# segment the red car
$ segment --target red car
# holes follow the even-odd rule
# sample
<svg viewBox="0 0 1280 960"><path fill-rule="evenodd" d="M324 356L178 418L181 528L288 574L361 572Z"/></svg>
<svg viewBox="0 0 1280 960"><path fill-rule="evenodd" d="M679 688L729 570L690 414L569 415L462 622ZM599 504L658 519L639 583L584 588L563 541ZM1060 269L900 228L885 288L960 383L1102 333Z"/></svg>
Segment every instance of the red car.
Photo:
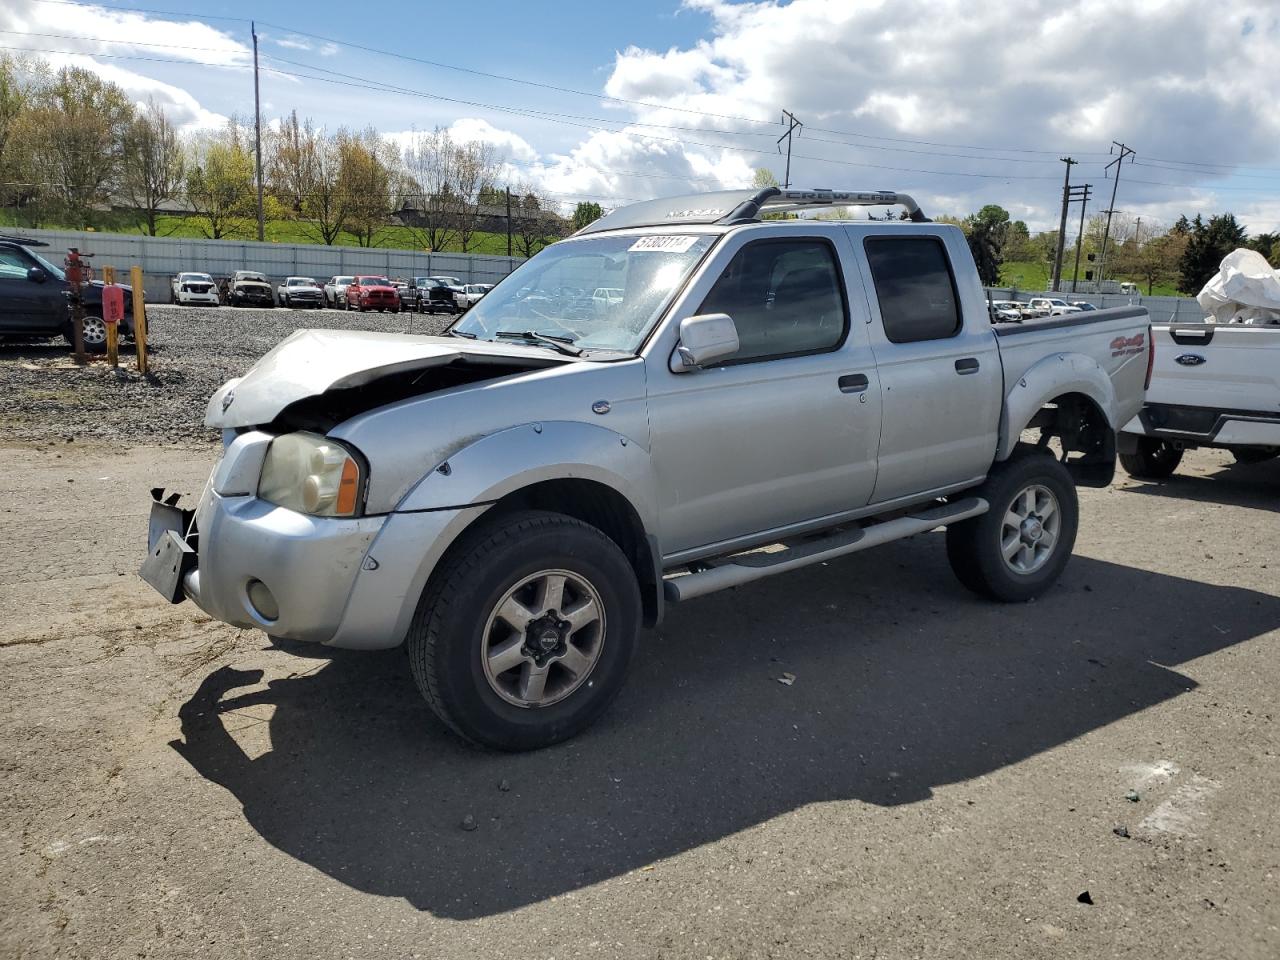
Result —
<svg viewBox="0 0 1280 960"><path fill-rule="evenodd" d="M388 278L378 276L356 276L346 290L346 309L355 309L361 311L372 310L400 312L400 304L398 291Z"/></svg>

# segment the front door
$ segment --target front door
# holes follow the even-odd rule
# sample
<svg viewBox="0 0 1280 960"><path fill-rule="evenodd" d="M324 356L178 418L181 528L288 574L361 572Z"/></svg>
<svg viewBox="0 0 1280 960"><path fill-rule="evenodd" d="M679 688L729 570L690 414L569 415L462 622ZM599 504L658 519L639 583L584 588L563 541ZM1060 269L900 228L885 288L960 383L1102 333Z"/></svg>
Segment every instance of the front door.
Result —
<svg viewBox="0 0 1280 960"><path fill-rule="evenodd" d="M60 307L64 317L66 308L60 282L55 277L46 277L42 283L29 279L28 272L34 264L12 247L0 247L0 330L19 332L32 332L47 329L53 324L53 312L50 307L51 302ZM53 301L50 295L57 298Z"/></svg>
<svg viewBox="0 0 1280 960"><path fill-rule="evenodd" d="M866 333L865 301L851 300L845 286L837 243L826 237L751 240L748 234L720 250L702 282L711 286L700 305L684 314L726 313L735 320L741 345L737 356L706 369L672 374L665 348L649 357L649 393L653 454L657 473L662 550L669 557L865 506L874 487L880 408L878 380Z"/></svg>

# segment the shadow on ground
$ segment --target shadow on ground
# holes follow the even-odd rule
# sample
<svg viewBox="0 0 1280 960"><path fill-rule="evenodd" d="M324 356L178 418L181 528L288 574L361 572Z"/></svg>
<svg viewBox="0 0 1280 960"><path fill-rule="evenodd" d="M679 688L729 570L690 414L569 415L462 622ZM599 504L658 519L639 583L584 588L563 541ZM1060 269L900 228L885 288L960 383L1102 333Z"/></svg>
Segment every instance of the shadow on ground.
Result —
<svg viewBox="0 0 1280 960"><path fill-rule="evenodd" d="M1280 458L1255 464L1235 463L1226 465L1207 475L1178 473L1166 480L1157 482L1142 482L1120 488L1123 492L1280 512Z"/></svg>
<svg viewBox="0 0 1280 960"><path fill-rule="evenodd" d="M181 712L183 740L173 744L200 774L235 794L254 828L278 849L361 891L400 898L440 916L472 918L510 910L614 876L729 835L811 802L846 798L887 806L927 800L935 787L983 775L1187 692L1196 685L1173 667L1280 627L1280 600L1244 589L1219 587L1076 557L1056 589L1036 603L1008 607L980 602L953 584L936 534L711 597L672 611L661 635L647 636L624 695L600 723L571 743L530 755L503 755L467 750L443 732L415 693L402 652L344 654L316 670L236 697L235 689L256 684L261 674L225 667L208 676ZM272 703L271 751L251 760L226 730L227 710ZM479 823L474 833L458 827L466 813ZM784 669L797 675L793 687L776 682Z"/></svg>

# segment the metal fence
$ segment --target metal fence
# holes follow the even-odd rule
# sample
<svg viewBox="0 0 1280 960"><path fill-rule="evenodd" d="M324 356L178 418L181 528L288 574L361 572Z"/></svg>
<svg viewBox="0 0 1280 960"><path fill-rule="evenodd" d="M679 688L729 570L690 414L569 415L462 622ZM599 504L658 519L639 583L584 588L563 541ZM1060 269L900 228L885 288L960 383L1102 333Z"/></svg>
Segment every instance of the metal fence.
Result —
<svg viewBox="0 0 1280 960"><path fill-rule="evenodd" d="M370 274L403 277L440 275L457 277L465 282L494 283L509 274L524 258L456 253L424 253L410 250L159 237L75 231L29 229L20 233L50 244L42 254L59 265L67 248L75 246L83 253L94 253L93 264L99 276L103 265L115 266L118 272L136 264L143 267L147 299L152 302L167 302L170 278L180 271L206 272L218 278L237 270L256 270L277 282L290 275L311 276L322 282L334 275Z"/></svg>
<svg viewBox="0 0 1280 960"><path fill-rule="evenodd" d="M1206 314L1194 298L1163 296L1070 293L1070 292L1049 293L1012 288L987 288L990 298L1024 301L1037 296L1048 296L1060 298L1069 302L1080 300L1088 302L1101 309L1129 305L1138 305L1146 307L1153 322L1202 322Z"/></svg>

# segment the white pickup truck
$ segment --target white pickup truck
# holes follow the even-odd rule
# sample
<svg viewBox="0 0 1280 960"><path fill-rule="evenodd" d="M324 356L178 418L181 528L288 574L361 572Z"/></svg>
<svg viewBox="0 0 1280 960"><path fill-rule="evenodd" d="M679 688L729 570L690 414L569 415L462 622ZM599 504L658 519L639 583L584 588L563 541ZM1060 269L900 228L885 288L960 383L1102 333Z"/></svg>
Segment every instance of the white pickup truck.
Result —
<svg viewBox="0 0 1280 960"><path fill-rule="evenodd" d="M1153 378L1143 409L1124 427L1119 440L1120 459L1126 471L1136 477L1153 480L1168 477L1176 470L1186 449L1209 447L1228 449L1240 463L1257 463L1280 455L1280 325L1255 325L1239 323L1178 323L1154 325L1152 332L1156 356Z"/></svg>
<svg viewBox="0 0 1280 960"><path fill-rule="evenodd" d="M1025 601L1050 588L1069 559L1077 529L1076 483L1105 487L1114 475L1116 430L1140 409L1150 360L1147 311L1130 307L994 327L965 238L957 227L929 222L906 194L763 189L654 200L615 211L521 265L441 337L316 330L294 334L211 398L206 423L224 431L225 453L193 511L155 491L143 577L174 603L189 598L217 619L292 640L355 648L407 647L418 688L447 726L472 743L527 750L569 737L595 719L619 692L642 625L658 624L666 606L945 526L950 565L965 586L999 601ZM766 220L765 212L886 203L904 206L911 222ZM582 308L582 290L615 292Z"/></svg>

